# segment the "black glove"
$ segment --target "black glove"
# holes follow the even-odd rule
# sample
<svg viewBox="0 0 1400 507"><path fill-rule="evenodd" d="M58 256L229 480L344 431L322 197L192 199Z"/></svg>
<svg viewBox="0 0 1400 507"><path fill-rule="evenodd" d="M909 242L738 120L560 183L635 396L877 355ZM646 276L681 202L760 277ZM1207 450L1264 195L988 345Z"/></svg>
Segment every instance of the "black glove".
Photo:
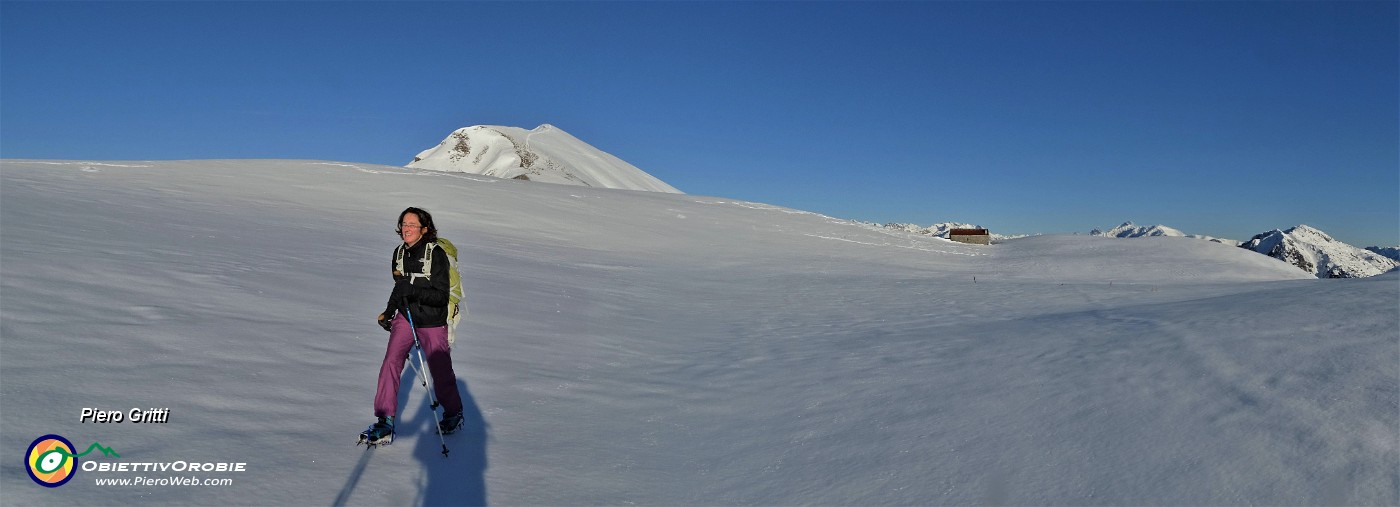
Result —
<svg viewBox="0 0 1400 507"><path fill-rule="evenodd" d="M391 304L397 304L405 300L412 300L416 299L410 279L405 277L397 280L390 297Z"/></svg>
<svg viewBox="0 0 1400 507"><path fill-rule="evenodd" d="M386 331L392 331L392 323L393 315L392 311L387 311L379 315L377 323Z"/></svg>

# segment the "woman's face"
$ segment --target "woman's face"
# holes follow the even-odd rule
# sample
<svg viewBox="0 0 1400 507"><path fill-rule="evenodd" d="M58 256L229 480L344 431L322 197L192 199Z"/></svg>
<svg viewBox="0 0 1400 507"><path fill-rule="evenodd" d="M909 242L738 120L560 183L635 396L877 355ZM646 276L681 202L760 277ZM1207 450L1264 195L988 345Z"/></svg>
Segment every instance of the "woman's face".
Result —
<svg viewBox="0 0 1400 507"><path fill-rule="evenodd" d="M402 223L400 223L401 236L404 242L410 246L414 246L423 237L424 233L420 218L414 213L408 213L403 216Z"/></svg>

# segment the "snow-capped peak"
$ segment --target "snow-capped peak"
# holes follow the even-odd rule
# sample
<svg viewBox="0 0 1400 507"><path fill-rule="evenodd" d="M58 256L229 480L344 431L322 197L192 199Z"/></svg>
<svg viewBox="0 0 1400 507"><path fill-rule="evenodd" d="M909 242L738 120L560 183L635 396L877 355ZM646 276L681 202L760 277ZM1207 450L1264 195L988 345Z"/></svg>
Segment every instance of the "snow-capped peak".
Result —
<svg viewBox="0 0 1400 507"><path fill-rule="evenodd" d="M550 124L543 124L531 130L515 127L480 125L458 129L436 146L419 153L407 167L451 172L460 172L524 180L594 187L676 193L682 192L617 157L602 151Z"/></svg>
<svg viewBox="0 0 1400 507"><path fill-rule="evenodd" d="M1299 225L1286 230L1275 230L1257 235L1239 246L1288 262L1321 278L1351 278L1375 276L1400 267L1400 263L1376 253L1335 240L1321 230L1305 225Z"/></svg>
<svg viewBox="0 0 1400 507"><path fill-rule="evenodd" d="M1131 221L1127 221L1122 224L1107 231L1096 229L1090 232L1090 236L1101 236L1121 238L1130 238L1155 236L1184 237L1189 236L1182 231L1162 225L1146 226L1138 226Z"/></svg>
<svg viewBox="0 0 1400 507"><path fill-rule="evenodd" d="M1089 232L1091 236L1118 238L1165 237L1181 237L1199 239L1235 246L1240 244L1238 240L1222 239L1209 236L1185 233L1180 230L1163 225L1145 226L1138 226L1130 220L1118 226L1105 231L1096 228Z"/></svg>

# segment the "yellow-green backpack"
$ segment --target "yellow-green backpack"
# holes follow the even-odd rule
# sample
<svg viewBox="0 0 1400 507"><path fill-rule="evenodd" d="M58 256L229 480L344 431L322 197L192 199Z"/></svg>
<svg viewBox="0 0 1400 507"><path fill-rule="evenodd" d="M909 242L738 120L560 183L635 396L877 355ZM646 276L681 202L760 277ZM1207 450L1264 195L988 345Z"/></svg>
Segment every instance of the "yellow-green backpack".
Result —
<svg viewBox="0 0 1400 507"><path fill-rule="evenodd" d="M466 304L463 299L463 290L457 263L457 249L453 243L444 238L439 238L435 241L429 242L424 250L425 254L422 264L424 273L418 274L413 274L409 276L421 276L429 279L432 271L432 253L435 248L440 248L447 254L449 261L449 267L448 271L450 285L447 321L449 330L448 337L449 346L455 344L455 329L460 322L463 315L468 313ZM404 249L400 248L397 252L395 268L399 273L403 273L403 259Z"/></svg>

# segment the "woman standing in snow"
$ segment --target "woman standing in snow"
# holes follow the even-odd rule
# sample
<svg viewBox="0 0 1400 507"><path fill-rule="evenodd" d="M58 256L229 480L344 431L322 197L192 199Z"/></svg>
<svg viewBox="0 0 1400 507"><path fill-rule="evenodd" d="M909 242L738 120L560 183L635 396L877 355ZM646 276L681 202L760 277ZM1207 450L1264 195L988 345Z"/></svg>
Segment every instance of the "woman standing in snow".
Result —
<svg viewBox="0 0 1400 507"><path fill-rule="evenodd" d="M385 312L379 315L378 321L390 334L378 381L373 410L378 421L361 434L361 442L371 445L392 443L400 381L405 361L414 343L415 330L433 378L435 394L445 413L439 427L442 434L455 432L462 424L462 404L451 361L447 322L450 286L448 257L446 251L436 245L437 232L430 214L422 209L410 206L400 214L396 231L404 242L394 250L392 262L395 285ZM431 273L423 268L430 265Z"/></svg>

